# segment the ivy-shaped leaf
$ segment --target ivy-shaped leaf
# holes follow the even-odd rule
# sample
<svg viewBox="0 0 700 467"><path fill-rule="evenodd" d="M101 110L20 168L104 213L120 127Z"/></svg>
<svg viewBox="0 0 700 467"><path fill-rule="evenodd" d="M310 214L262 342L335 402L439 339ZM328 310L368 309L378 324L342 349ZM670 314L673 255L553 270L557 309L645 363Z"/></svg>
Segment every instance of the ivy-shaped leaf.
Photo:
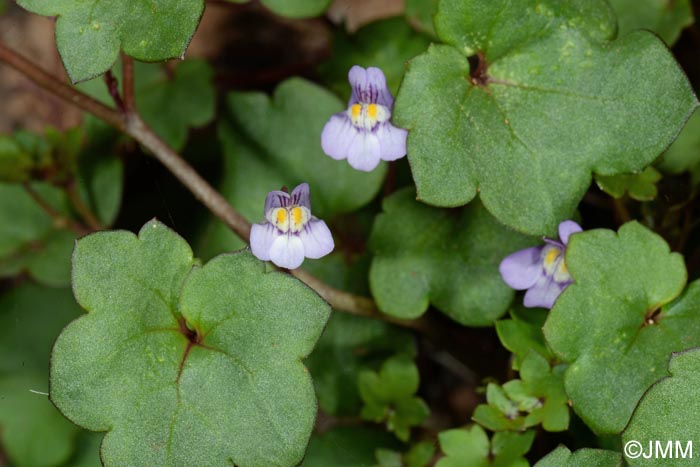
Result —
<svg viewBox="0 0 700 467"><path fill-rule="evenodd" d="M0 297L0 449L16 467L46 467L59 465L68 460L74 448L74 440L77 428L61 416L45 395L39 393L47 391L48 381L47 371L51 345L63 326L81 313L68 289L55 289L26 283L3 293Z"/></svg>
<svg viewBox="0 0 700 467"><path fill-rule="evenodd" d="M328 318L329 308L314 292L290 276L279 272L265 272L264 265L247 252L222 255L199 268L186 241L163 225L153 220L144 226L138 236L122 231L97 233L78 240L73 257L73 288L77 300L88 313L68 326L59 336L52 354L50 389L52 401L70 420L93 431L108 431L100 451L105 466L142 465L156 466L191 465L254 467L293 466L300 462L314 422L316 405L311 379L301 360L310 353Z"/></svg>
<svg viewBox="0 0 700 467"><path fill-rule="evenodd" d="M683 29L693 23L693 12L691 7L690 0L609 0L616 13L618 20L618 35L623 36L635 30L642 29L650 30L658 34L670 47L675 43Z"/></svg>
<svg viewBox="0 0 700 467"><path fill-rule="evenodd" d="M526 233L553 236L559 221L569 218L590 184L592 172L608 175L634 172L650 164L670 143L698 103L688 82L664 44L649 32L635 32L612 42L616 22L606 0L582 2L575 0L527 0L512 5L506 0L441 0L435 19L437 34L446 45L433 45L424 54L412 60L397 97L394 118L396 124L409 130L408 155L420 200L439 206L458 206L470 202L478 192L486 208L503 223Z"/></svg>
<svg viewBox="0 0 700 467"><path fill-rule="evenodd" d="M622 436L623 445L636 441L644 454L652 455L654 466L675 466L698 463L688 459L697 457L697 441L700 437L700 423L698 417L700 410L700 395L697 388L700 383L700 349L695 348L690 350L673 355L668 366L670 376L655 383L642 398ZM652 460L643 456L636 457L628 455L641 453L636 449L626 455L626 459L630 467L649 465ZM670 444L671 448L666 458L653 455L657 441L664 450ZM686 459L680 458L681 452L685 453ZM688 442L691 446L688 453Z"/></svg>
<svg viewBox="0 0 700 467"><path fill-rule="evenodd" d="M434 457L436 448L434 441L423 441L412 446L407 452L403 453L386 449L377 449L375 454L377 463L372 467L426 467Z"/></svg>
<svg viewBox="0 0 700 467"><path fill-rule="evenodd" d="M271 98L260 92L234 93L228 97L228 117L220 124L219 133L224 153L224 165L219 190L245 217L254 222L262 221L264 199L268 192L286 186L290 188L307 181L312 188L311 197L314 215L326 219L336 214L351 212L368 203L375 197L380 188L386 173L385 163L371 173L360 172L325 155L320 147L320 134L329 116L342 110L345 106L338 98L323 88L302 79L292 78L279 85ZM214 219L201 241L204 257L245 246L223 223Z"/></svg>
<svg viewBox="0 0 700 467"><path fill-rule="evenodd" d="M686 281L686 272L681 254L671 252L663 239L636 222L631 222L622 226L617 233L602 229L588 231L573 235L566 251L566 263L574 281L557 300L544 327L545 338L558 357L570 364L565 374L565 388L575 411L596 433L618 434L627 423L638 401L650 385L667 374L666 363L670 354L700 344L700 283L690 285L682 297L672 302L682 291Z"/></svg>
<svg viewBox="0 0 700 467"><path fill-rule="evenodd" d="M334 35L332 57L318 68L322 76L332 90L345 99L349 98L351 89L348 85L348 72L352 66L357 65L364 67L377 66L384 72L389 89L395 95L405 71L405 62L424 51L430 42L428 38L414 31L403 18L393 18L387 20L375 22L361 28L356 33L351 35L340 28Z"/></svg>
<svg viewBox="0 0 700 467"><path fill-rule="evenodd" d="M622 198L627 192L632 199L639 201L650 201L656 198L657 194L657 189L656 184L662 177L661 173L651 166L639 173L631 174L622 174L609 176L595 175L596 182L601 190L615 198Z"/></svg>
<svg viewBox="0 0 700 467"><path fill-rule="evenodd" d="M204 0L194 0L183 2L179 0L154 0L147 2L105 2L98 0L89 0L78 2L71 0L18 0L18 4L30 11L41 15L58 17L55 29L57 47L69 76L73 82L83 81L102 74L112 67L121 50L138 60L150 62L182 57L196 29L204 10Z"/></svg>
<svg viewBox="0 0 700 467"><path fill-rule="evenodd" d="M659 166L663 171L674 174L681 173L692 169L700 164L700 111L696 110L690 118L685 126L674 142L664 154L660 161Z"/></svg>
<svg viewBox="0 0 700 467"><path fill-rule="evenodd" d="M537 308L531 309L527 309L523 307L517 307L510 310L510 319L496 321L495 326L498 336L503 346L513 353L513 370L519 370L523 360L528 356L531 351L534 351L551 361L555 359L546 345L542 329L548 314L547 310Z"/></svg>
<svg viewBox="0 0 700 467"><path fill-rule="evenodd" d="M490 466L497 467L529 467L527 460L522 456L529 451L534 439L534 431L528 431L524 433L504 432L495 433L491 441L485 431L478 425L474 425L467 429L455 429L442 432L438 435L440 446L446 456L438 461L435 467L486 467Z"/></svg>
<svg viewBox="0 0 700 467"><path fill-rule="evenodd" d="M498 270L499 262L510 253L534 244L532 239L505 228L492 217L479 202L458 210L437 209L415 201L415 191L407 188L394 194L383 202L384 213L377 217L370 240L370 248L375 254L370 271L370 287L379 307L384 313L404 319L418 318L427 310L430 303L456 321L464 325L479 326L489 325L504 312L513 299L513 291L503 281Z"/></svg>
<svg viewBox="0 0 700 467"><path fill-rule="evenodd" d="M395 433L397 437L403 441L407 441L410 436L410 428L423 422L429 414L429 409L423 400L415 396L419 383L419 375L418 370L410 357L406 355L398 355L387 360L378 373L370 370L361 372L358 379L358 386L364 405L361 414L364 419L380 422L386 421L388 430Z"/></svg>
<svg viewBox="0 0 700 467"><path fill-rule="evenodd" d="M572 455L570 450L564 446L560 446L543 458L534 467L622 467L626 464L624 464L620 453L598 449L592 449L586 448L575 451Z"/></svg>
<svg viewBox="0 0 700 467"><path fill-rule="evenodd" d="M569 410L567 404L568 399L564 389L563 377L565 366L560 364L552 368L546 359L536 352L531 352L524 360L520 369L520 379L511 380L500 388L492 382L487 389L487 404L479 405L474 412L473 420L492 431L513 430L523 430L541 424L545 430L553 432L567 430L569 423Z"/></svg>
<svg viewBox="0 0 700 467"><path fill-rule="evenodd" d="M396 439L385 431L371 428L347 427L339 427L320 435L312 435L304 461L299 467L369 467L374 461L375 451L388 448L394 448L398 445Z"/></svg>

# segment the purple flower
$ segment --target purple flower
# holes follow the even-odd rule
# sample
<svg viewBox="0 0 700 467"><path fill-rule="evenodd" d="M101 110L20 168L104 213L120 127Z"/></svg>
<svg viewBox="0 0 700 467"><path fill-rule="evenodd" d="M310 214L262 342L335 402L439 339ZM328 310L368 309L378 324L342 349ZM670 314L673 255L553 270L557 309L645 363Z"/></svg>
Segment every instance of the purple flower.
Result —
<svg viewBox="0 0 700 467"><path fill-rule="evenodd" d="M348 75L352 90L347 110L333 115L324 127L321 138L322 147L325 153L336 160L347 159L350 165L355 169L368 172L376 168L381 160L390 161L398 159L406 155L406 143L407 131L392 125L390 121L393 105L393 98L387 87L385 76L380 69L373 67L365 69L359 66L352 66Z"/></svg>
<svg viewBox="0 0 700 467"><path fill-rule="evenodd" d="M259 259L265 261L271 260L277 266L289 269L296 269L301 265L305 257L316 259L323 257L332 251L334 247L334 242L330 231L325 222L311 215L309 191L308 183L302 183L295 188L291 194L281 191L271 191L266 197L264 213L266 221L259 224L253 224L250 236L250 244L253 254Z"/></svg>
<svg viewBox="0 0 700 467"><path fill-rule="evenodd" d="M500 264L499 270L504 281L512 288L518 290L527 290L524 299L524 306L551 308L559 295L573 280L565 264L565 252L570 236L583 230L576 222L568 220L558 224L559 241L546 238L543 246L524 249L510 255L503 260Z"/></svg>

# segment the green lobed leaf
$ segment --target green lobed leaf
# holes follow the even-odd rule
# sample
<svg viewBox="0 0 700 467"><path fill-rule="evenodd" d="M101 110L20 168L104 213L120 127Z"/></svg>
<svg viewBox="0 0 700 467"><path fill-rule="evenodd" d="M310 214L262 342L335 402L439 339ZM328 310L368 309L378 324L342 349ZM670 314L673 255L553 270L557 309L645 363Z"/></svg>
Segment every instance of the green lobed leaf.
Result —
<svg viewBox="0 0 700 467"><path fill-rule="evenodd" d="M656 184L662 177L661 173L654 168L650 166L641 172L633 174L624 174L609 176L595 175L596 182L600 189L614 198L622 198L627 192L632 199L639 201L650 201L656 198L657 194L657 189Z"/></svg>
<svg viewBox="0 0 700 467"><path fill-rule="evenodd" d="M446 45L434 45L411 62L397 97L394 118L396 125L409 129L408 156L420 200L439 206L460 206L472 200L478 192L486 208L503 223L526 233L553 236L559 221L569 218L590 184L592 172L608 175L634 172L650 164L670 143L698 103L688 82L662 41L647 32L635 32L612 42L615 29L614 15L605 1L579 2L575 0L524 1L513 7L508 1L441 0L435 20L437 34ZM470 69L468 58L483 53L486 70Z"/></svg>
<svg viewBox="0 0 700 467"><path fill-rule="evenodd" d="M353 65L358 65L364 67L376 66L381 68L385 75L389 89L395 95L405 71L405 65L407 61L422 52L429 45L429 39L423 35L415 32L403 18L394 18L386 20L375 22L361 28L354 34L350 34L339 28L334 35L331 58L320 66L319 70L324 80L334 92L346 99L350 97L351 88L348 82L348 72Z"/></svg>
<svg viewBox="0 0 700 467"><path fill-rule="evenodd" d="M536 308L526 308L518 306L509 310L510 318L496 321L495 326L498 336L503 346L513 353L513 369L518 370L524 360L532 350L553 362L554 357L546 345L542 329L548 314L548 310Z"/></svg>
<svg viewBox="0 0 700 467"><path fill-rule="evenodd" d="M563 377L566 365L557 365L552 368L547 360L537 352L532 351L525 358L520 369L520 379L511 380L501 387L491 382L487 388L487 404L481 404L475 409L472 420L493 431L514 430L520 431L541 424L546 431L554 432L567 430L569 422L568 398L564 390Z"/></svg>
<svg viewBox="0 0 700 467"><path fill-rule="evenodd" d="M671 253L664 239L635 222L629 222L621 227L617 233L603 229L582 232L571 237L566 254L566 263L575 281L558 298L544 326L545 339L557 356L570 364L565 374L565 389L573 404L574 411L597 433L619 434L627 423L637 402L650 385L667 374L665 365L670 353L700 344L700 317L699 313L700 283L691 284L681 298L672 302L682 291L686 281L686 272L681 254Z"/></svg>
<svg viewBox="0 0 700 467"><path fill-rule="evenodd" d="M503 227L478 202L459 210L437 209L415 201L415 191L407 188L392 195L383 202L384 213L377 216L370 240L370 248L374 254L369 276L372 293L381 311L392 316L407 319L417 318L423 314L431 303L437 308L459 323L472 326L487 326L503 314L511 302L514 292L503 281L498 270L499 262L510 253L534 244L534 240Z"/></svg>
<svg viewBox="0 0 700 467"><path fill-rule="evenodd" d="M338 427L320 435L312 435L304 461L299 467L370 467L373 463L376 449L396 447L397 442L392 436L383 431L371 428L349 427Z"/></svg>
<svg viewBox="0 0 700 467"><path fill-rule="evenodd" d="M623 445L636 441L640 443L644 454L652 455L654 466L676 466L686 464L691 465L697 462L688 459L688 442L691 442L690 455L697 459L697 441L700 436L700 424L697 417L700 406L700 396L698 392L700 369L700 349L695 348L672 355L668 367L669 377L662 379L653 385L641 400L622 436ZM643 456L636 458L626 455L626 459L630 467L649 465L650 459ZM655 446L658 440L662 449L666 449L670 442L671 448L665 459L658 455L654 456ZM683 450L687 458L680 458Z"/></svg>
<svg viewBox="0 0 700 467"><path fill-rule="evenodd" d="M442 432L438 435L440 446L445 455L434 467L485 467L489 466L500 467L530 467L523 455L528 452L534 439L534 431L528 431L523 433L505 432L495 433L491 442L485 431L478 424L466 429L454 429Z"/></svg>
<svg viewBox="0 0 700 467"><path fill-rule="evenodd" d="M410 428L423 422L429 414L429 409L423 400L413 395L418 391L419 381L419 372L409 355L399 354L385 361L380 371L376 372L369 370L362 371L359 375L358 382L359 391L364 404L361 415L364 419L380 422L386 421L388 430L395 433L397 437L403 441L407 441L410 436Z"/></svg>
<svg viewBox="0 0 700 467"><path fill-rule="evenodd" d="M570 450L564 446L560 446L553 451L538 462L534 467L621 467L625 465L622 460L620 453L598 449L592 449L586 448L575 451L572 455Z"/></svg>
<svg viewBox="0 0 700 467"><path fill-rule="evenodd" d="M292 466L300 462L314 422L316 405L311 378L301 360L310 353L328 318L329 308L314 292L287 274L265 271L264 264L245 252L220 256L199 268L186 241L163 225L153 220L144 226L138 236L122 231L97 233L78 240L73 258L73 288L77 300L88 313L69 325L58 338L52 356L50 393L52 401L71 420L92 431L107 431L100 451L105 466L142 465L191 465L255 467Z"/></svg>
<svg viewBox="0 0 700 467"><path fill-rule="evenodd" d="M263 219L264 201L268 192L286 186L290 189L303 182L308 182L311 187L312 214L326 220L334 215L351 212L369 203L378 193L386 173L386 163L370 173L354 170L347 163L334 160L324 154L320 145L320 136L324 125L331 115L342 110L344 106L338 98L319 86L298 78L292 78L279 85L271 98L260 92L230 93L227 103L228 117L223 119L219 127L219 137L223 145L224 163L219 190L237 209L243 216L255 223ZM200 248L204 257L246 246L219 220L212 220L201 240Z"/></svg>
<svg viewBox="0 0 700 467"><path fill-rule="evenodd" d="M687 123L674 142L663 155L658 166L665 172L675 174L685 172L697 167L700 163L700 111L696 110L690 118Z"/></svg>
<svg viewBox="0 0 700 467"><path fill-rule="evenodd" d="M609 0L615 11L618 19L618 35L623 36L637 29L645 29L656 32L670 47L676 42L682 30L694 22L690 0Z"/></svg>
<svg viewBox="0 0 700 467"><path fill-rule="evenodd" d="M83 81L99 75L110 69L118 57L120 50L141 61L154 62L183 56L204 11L204 1L155 0L148 2L102 2L98 0L88 0L77 2L70 0L18 0L18 4L29 11L46 16L57 16L55 31L57 46L66 69L73 82Z"/></svg>
<svg viewBox="0 0 700 467"><path fill-rule="evenodd" d="M46 392L48 383L47 372L51 345L63 326L81 312L72 297L69 289L61 289L42 287L28 282L0 294L0 449L9 459L15 467L42 467L57 466L68 460L74 448L74 440L77 428L61 416L45 395L29 391Z"/></svg>

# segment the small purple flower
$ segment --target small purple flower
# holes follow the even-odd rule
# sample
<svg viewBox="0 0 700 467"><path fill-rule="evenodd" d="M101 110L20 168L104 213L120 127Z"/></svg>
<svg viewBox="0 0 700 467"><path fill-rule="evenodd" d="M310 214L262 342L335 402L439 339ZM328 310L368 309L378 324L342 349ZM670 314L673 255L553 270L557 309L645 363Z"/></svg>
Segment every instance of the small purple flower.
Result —
<svg viewBox="0 0 700 467"><path fill-rule="evenodd" d="M259 224L253 224L250 236L250 244L252 252L258 259L265 261L271 260L277 266L289 269L296 269L301 265L305 257L316 259L323 257L332 251L334 247L334 242L330 231L325 222L311 215L309 191L308 183L302 183L295 188L291 194L281 191L271 191L266 197L264 213L266 221Z"/></svg>
<svg viewBox="0 0 700 467"><path fill-rule="evenodd" d="M385 76L379 68L371 67L365 69L359 66L352 66L348 75L352 90L347 110L333 115L324 127L321 138L322 147L325 153L336 160L347 159L350 165L355 169L368 172L374 170L381 160L390 161L406 156L406 145L407 131L393 126L390 122L393 106L393 98L386 84Z"/></svg>
<svg viewBox="0 0 700 467"><path fill-rule="evenodd" d="M504 281L512 288L518 290L527 290L524 299L524 306L551 308L557 298L566 287L573 282L565 263L565 252L570 236L583 230L576 222L568 220L559 224L558 231L560 240L544 239L545 245L521 250L506 257L500 264L499 270Z"/></svg>

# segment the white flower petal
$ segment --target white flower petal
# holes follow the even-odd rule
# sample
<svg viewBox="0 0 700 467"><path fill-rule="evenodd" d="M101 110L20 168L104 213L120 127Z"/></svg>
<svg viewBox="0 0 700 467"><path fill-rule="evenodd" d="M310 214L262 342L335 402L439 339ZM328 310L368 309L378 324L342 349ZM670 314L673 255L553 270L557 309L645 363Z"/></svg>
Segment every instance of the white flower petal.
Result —
<svg viewBox="0 0 700 467"><path fill-rule="evenodd" d="M380 161L380 146L377 136L369 132L362 131L357 134L349 148L348 155L348 161L351 166L357 170L369 172L376 168Z"/></svg>
<svg viewBox="0 0 700 467"><path fill-rule="evenodd" d="M277 266L289 269L296 269L303 263L304 257L304 246L299 236L295 235L289 235L285 234L277 237L272 244L269 254L272 262Z"/></svg>
<svg viewBox="0 0 700 467"><path fill-rule="evenodd" d="M270 250L273 243L278 236L281 235L275 227L268 223L262 224L253 224L251 228L250 239L250 244L253 255L259 259L265 261L270 260Z"/></svg>
<svg viewBox="0 0 700 467"><path fill-rule="evenodd" d="M324 221L314 218L301 230L300 237L304 247L304 253L306 257L313 259L318 259L330 253L334 247L334 243L332 235L329 229Z"/></svg>

